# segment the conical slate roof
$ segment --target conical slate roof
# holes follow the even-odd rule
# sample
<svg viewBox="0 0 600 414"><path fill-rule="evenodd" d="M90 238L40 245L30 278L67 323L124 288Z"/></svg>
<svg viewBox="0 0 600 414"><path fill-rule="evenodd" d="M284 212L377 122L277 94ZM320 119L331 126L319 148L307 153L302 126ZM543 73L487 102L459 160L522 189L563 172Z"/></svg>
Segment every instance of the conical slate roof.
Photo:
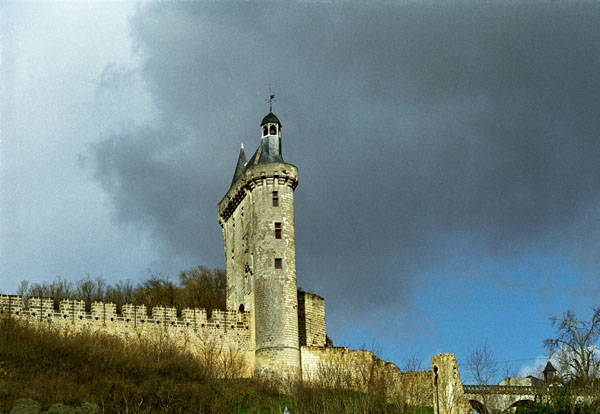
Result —
<svg viewBox="0 0 600 414"><path fill-rule="evenodd" d="M543 371L544 372L557 372L556 368L554 368L550 361L548 361L546 366Z"/></svg>
<svg viewBox="0 0 600 414"><path fill-rule="evenodd" d="M251 166L257 164L277 162L285 162L282 157L281 153L274 154L270 154L266 148L264 148L268 146L268 142L264 137L260 142L259 146L246 165Z"/></svg>
<svg viewBox="0 0 600 414"><path fill-rule="evenodd" d="M247 163L247 161L243 145L242 143L240 150L237 163L232 181L232 185L237 179L244 171L246 167Z"/></svg>

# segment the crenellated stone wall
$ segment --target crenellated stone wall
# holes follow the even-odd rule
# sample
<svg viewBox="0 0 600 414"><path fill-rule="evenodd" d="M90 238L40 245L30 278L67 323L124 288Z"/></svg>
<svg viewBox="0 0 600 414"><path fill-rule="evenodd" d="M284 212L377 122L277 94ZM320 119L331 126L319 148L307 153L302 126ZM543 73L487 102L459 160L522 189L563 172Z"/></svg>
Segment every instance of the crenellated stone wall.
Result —
<svg viewBox="0 0 600 414"><path fill-rule="evenodd" d="M159 306L152 308L150 317L145 306L128 304L122 306L121 313L117 313L117 307L114 303L92 302L91 312L86 312L84 300L61 300L57 312L52 298L30 298L24 308L21 296L9 295L0 295L0 317L10 315L44 329L62 332L98 332L114 335L127 340L145 340L159 345L166 340L180 349L202 357L206 351L230 355L234 352L243 363L242 376L250 377L254 375L256 363L252 333L251 312L238 312L230 310L212 310L212 318L207 318L206 309L187 308L182 310L182 318L177 318L176 308ZM345 347L325 347L324 299L317 295L298 291L303 316L298 319L311 321L304 330L307 338L318 345L300 347L301 371L303 380L329 386L337 386L361 389L376 381L386 388L386 394L401 402L413 405L432 406L433 383L431 371L402 373L394 364L383 361L367 350L352 350ZM283 373L287 368L286 361L280 359L281 353L276 349L271 358L271 368Z"/></svg>
<svg viewBox="0 0 600 414"><path fill-rule="evenodd" d="M182 311L182 318L177 318L176 308L159 306L152 309L152 316L148 317L145 305L137 306L129 304L123 305L121 314L117 313L117 307L114 303L92 302L91 312L85 312L85 302L76 300L61 300L58 312L54 308L54 301L50 298L30 298L24 308L21 296L9 295L0 295L0 317L10 315L26 322L51 330L65 332L99 332L117 336L126 340L143 339L152 342L168 340L173 345L200 357L207 351L230 355L234 353L244 362L242 376L251 377L254 371L254 351L251 337L249 312L242 313L233 311L213 310L211 318L207 318L206 309L186 308Z"/></svg>

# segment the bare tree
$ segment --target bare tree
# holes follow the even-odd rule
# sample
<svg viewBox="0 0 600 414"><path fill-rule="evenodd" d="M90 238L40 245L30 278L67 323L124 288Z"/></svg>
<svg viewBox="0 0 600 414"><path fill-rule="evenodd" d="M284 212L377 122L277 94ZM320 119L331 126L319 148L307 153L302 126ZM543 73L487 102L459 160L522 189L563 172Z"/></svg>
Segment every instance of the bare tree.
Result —
<svg viewBox="0 0 600 414"><path fill-rule="evenodd" d="M423 371L423 359L422 355L418 352L414 352L409 354L405 360L402 369L402 371L406 372Z"/></svg>
<svg viewBox="0 0 600 414"><path fill-rule="evenodd" d="M600 358L597 345L600 334L600 307L594 307L592 319L588 321L579 320L571 310L564 313L562 317L554 317L550 318L552 326L556 329L556 337L544 340L544 345L548 350L550 356L556 356L559 362L561 375L565 381L572 381L579 384L588 384L598 379L600 375Z"/></svg>
<svg viewBox="0 0 600 414"><path fill-rule="evenodd" d="M177 308L179 315L184 307L192 307L205 308L209 313L214 309L224 309L226 304L226 274L224 270L218 269L211 269L201 266L193 269L182 271L179 276L179 283L170 281L168 276L150 274L150 278L133 287L130 281L120 281L115 285L109 285L100 276L93 278L88 275L74 284L60 277L50 283L45 282L30 284L26 281L22 281L17 293L22 296L24 303L31 297L52 297L55 301L54 305L57 310L61 299L78 299L86 301L86 310L90 311L91 303L95 301L112 302L116 304L119 313L123 304L129 303L146 306L148 310L155 306L173 306Z"/></svg>
<svg viewBox="0 0 600 414"><path fill-rule="evenodd" d="M501 372L501 376L504 378L508 378L515 377L518 375L518 369L514 368L516 367L509 362L511 361L504 361L500 367Z"/></svg>
<svg viewBox="0 0 600 414"><path fill-rule="evenodd" d="M468 350L466 361L467 369L473 381L478 385L489 385L492 380L496 377L499 372L499 367L495 360L495 352L485 343L481 346L472 348Z"/></svg>
<svg viewBox="0 0 600 414"><path fill-rule="evenodd" d="M227 282L225 270L219 269L210 269L203 266L198 266L197 268L186 270L179 273L179 283L181 287L181 300L186 306L204 308L209 312L215 309L224 309L226 306L226 288Z"/></svg>
<svg viewBox="0 0 600 414"><path fill-rule="evenodd" d="M424 361L422 355L418 352L414 352L407 356L402 367L402 372L398 375L395 392L392 394L395 402L403 406L405 414L414 414L422 412L422 407L430 405L432 401L431 378L431 370L424 370Z"/></svg>

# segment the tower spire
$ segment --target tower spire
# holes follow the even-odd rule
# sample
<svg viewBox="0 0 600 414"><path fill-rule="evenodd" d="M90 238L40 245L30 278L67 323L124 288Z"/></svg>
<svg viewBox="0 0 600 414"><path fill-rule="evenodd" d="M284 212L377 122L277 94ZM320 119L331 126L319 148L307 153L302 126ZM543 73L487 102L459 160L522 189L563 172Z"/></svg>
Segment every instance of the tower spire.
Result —
<svg viewBox="0 0 600 414"><path fill-rule="evenodd" d="M244 148L243 142L242 142L234 174L232 181L232 185L234 184L237 179L244 171L247 164L247 160Z"/></svg>

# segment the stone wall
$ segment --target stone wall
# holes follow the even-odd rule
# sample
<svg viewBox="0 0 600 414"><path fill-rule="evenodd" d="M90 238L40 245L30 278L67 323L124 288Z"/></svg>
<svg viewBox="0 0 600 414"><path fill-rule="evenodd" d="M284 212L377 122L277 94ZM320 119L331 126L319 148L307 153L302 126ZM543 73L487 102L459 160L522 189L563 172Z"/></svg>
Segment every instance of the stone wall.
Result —
<svg viewBox="0 0 600 414"><path fill-rule="evenodd" d="M187 308L182 311L182 318L177 318L176 309L171 307L156 307L152 309L152 318L147 315L145 306L124 305L122 314L118 314L115 303L92 302L92 312L85 312L85 305L83 301L71 300L61 300L58 312L54 309L53 300L49 298L29 298L27 307L22 307L22 297L11 295L0 295L0 316L10 315L24 321L46 329L63 332L99 332L117 336L127 340L141 340L160 345L168 344L202 358L209 352L214 356L225 356L236 359L242 369L241 375L247 377L252 376L254 372L254 351L250 336L250 317L248 312L240 313L233 311L224 311L214 310L211 319L206 318L206 310Z"/></svg>
<svg viewBox="0 0 600 414"><path fill-rule="evenodd" d="M316 294L302 291L298 291L298 318L299 340L301 346L320 346L322 347L326 345L325 305L325 299Z"/></svg>
<svg viewBox="0 0 600 414"><path fill-rule="evenodd" d="M500 381L497 385L504 386L526 386L530 387L541 386L545 384L544 380L534 377L530 376L528 377L508 377Z"/></svg>
<svg viewBox="0 0 600 414"><path fill-rule="evenodd" d="M373 353L367 350L351 350L346 347L337 347L301 346L302 376L303 380L311 382L316 382L328 386L356 388L360 388L367 384L372 375L372 371L377 360Z"/></svg>
<svg viewBox="0 0 600 414"><path fill-rule="evenodd" d="M434 411L437 414L466 414L472 411L470 403L465 396L464 390L458 370L456 358L453 354L447 353L445 354L438 354L432 357L432 367L434 378L434 391L433 389Z"/></svg>
<svg viewBox="0 0 600 414"><path fill-rule="evenodd" d="M85 312L85 302L75 300L61 300L58 312L54 309L53 300L48 298L29 298L27 307L22 307L22 298L18 296L0 295L0 317L9 315L43 328L60 332L96 332L114 335L129 341L147 341L157 346L174 345L181 350L189 352L202 359L209 353L235 358L243 369L242 376L253 377L256 363L253 343L251 339L251 312L213 310L211 318L207 318L206 309L183 308L181 318L177 317L175 307L154 307L149 317L145 306L123 305L120 314L113 303L93 302L91 312ZM359 389L364 389L374 383L383 386L390 399L416 406L432 406L433 385L431 372L401 372L394 364L383 361L367 350L352 350L345 347L301 346L300 353L303 380L329 386ZM278 349L264 351L271 360L267 363L278 372L283 372L288 368ZM312 306L315 319L322 318L324 310L323 299L311 293L302 295ZM324 324L321 328L308 330L308 336L324 338Z"/></svg>
<svg viewBox="0 0 600 414"><path fill-rule="evenodd" d="M374 386L379 388L376 392L384 392L389 399L397 403L413 406L428 407L433 407L433 375L431 371L408 372L401 372L395 364L384 361L367 350L352 350L345 347L325 347L301 346L302 374L303 380L333 387L363 389Z"/></svg>
<svg viewBox="0 0 600 414"><path fill-rule="evenodd" d="M395 369L391 369L389 375L393 385L395 398L405 404L414 407L433 407L433 394L434 390L433 381L433 375L431 371L400 372L394 365Z"/></svg>

